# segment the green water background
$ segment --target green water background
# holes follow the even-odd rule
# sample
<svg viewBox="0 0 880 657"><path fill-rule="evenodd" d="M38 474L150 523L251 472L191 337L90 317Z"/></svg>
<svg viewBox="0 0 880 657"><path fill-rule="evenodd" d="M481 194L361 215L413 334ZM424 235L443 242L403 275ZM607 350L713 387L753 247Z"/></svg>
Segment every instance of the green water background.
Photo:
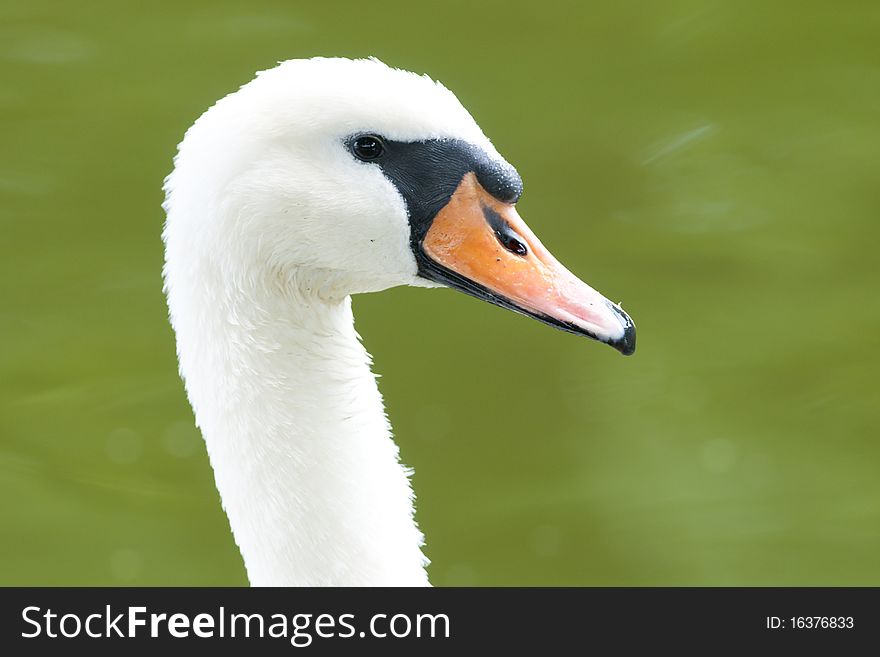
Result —
<svg viewBox="0 0 880 657"><path fill-rule="evenodd" d="M561 260L632 313L639 328L639 350L632 359L452 292L399 289L355 299L358 326L375 364L405 462L414 466L419 513L435 584L662 585L880 584L880 443L878 439L878 280L880 101L880 3L855 1L479 2L60 2L4 0L0 13L0 584L240 584L246 582L179 379L161 288L161 183L184 129L212 102L280 59L318 55L377 56L393 65L429 73L450 86L526 181L520 212Z"/></svg>

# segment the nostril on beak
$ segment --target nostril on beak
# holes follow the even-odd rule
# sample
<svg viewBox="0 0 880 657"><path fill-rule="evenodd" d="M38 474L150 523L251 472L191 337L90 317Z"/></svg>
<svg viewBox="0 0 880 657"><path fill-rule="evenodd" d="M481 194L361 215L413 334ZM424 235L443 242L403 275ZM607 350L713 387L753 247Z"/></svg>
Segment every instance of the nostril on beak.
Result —
<svg viewBox="0 0 880 657"><path fill-rule="evenodd" d="M484 216L487 222L492 229L499 243L508 251L516 255L523 257L528 254L528 249L525 244L525 239L521 236L493 209L485 205L482 206Z"/></svg>

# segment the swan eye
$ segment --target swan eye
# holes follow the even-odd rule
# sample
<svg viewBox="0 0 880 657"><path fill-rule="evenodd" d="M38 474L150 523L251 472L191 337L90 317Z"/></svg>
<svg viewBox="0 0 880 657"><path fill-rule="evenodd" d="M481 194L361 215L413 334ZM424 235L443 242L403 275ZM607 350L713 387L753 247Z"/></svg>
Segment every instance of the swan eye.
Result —
<svg viewBox="0 0 880 657"><path fill-rule="evenodd" d="M385 147L381 138L373 135L365 135L355 139L351 145L352 151L357 158L364 161L368 161L375 160L383 154Z"/></svg>

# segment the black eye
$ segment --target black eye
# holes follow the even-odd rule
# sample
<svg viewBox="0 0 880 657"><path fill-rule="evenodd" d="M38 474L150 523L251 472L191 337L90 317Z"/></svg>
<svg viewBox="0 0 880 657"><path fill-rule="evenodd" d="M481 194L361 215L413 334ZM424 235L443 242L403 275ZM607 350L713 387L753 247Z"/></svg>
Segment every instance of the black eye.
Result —
<svg viewBox="0 0 880 657"><path fill-rule="evenodd" d="M366 161L374 160L381 156L384 151L385 146L381 138L373 135L365 135L357 138L352 142L351 147L354 154L358 159Z"/></svg>

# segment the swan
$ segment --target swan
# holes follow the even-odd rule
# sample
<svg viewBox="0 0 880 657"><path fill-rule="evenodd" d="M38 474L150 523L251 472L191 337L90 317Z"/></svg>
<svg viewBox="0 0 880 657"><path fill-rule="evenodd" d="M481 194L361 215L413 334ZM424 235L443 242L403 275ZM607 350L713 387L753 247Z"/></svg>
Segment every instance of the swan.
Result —
<svg viewBox="0 0 880 657"><path fill-rule="evenodd" d="M350 295L384 290L393 286L450 287L564 330L597 339L628 355L635 350L635 328L628 314L570 273L549 253L516 212L523 182L451 91L428 77L389 67L375 59L316 58L284 61L215 103L184 134L165 184L164 285L182 378L213 469L216 485L252 586L429 586L423 536L416 524L409 469L400 462L368 355L354 327Z"/></svg>

